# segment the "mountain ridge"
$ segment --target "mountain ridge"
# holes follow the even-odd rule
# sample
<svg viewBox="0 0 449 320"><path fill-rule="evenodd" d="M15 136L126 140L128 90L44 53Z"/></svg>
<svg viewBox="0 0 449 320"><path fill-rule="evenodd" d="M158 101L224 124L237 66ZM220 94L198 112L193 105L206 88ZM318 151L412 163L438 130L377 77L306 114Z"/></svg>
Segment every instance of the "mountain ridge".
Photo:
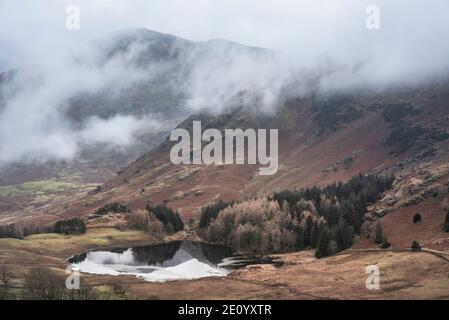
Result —
<svg viewBox="0 0 449 320"><path fill-rule="evenodd" d="M356 96L350 99L332 98L326 102L309 97L291 101L282 107L273 115L263 115L246 111L232 112L222 115L210 115L192 116L179 125L186 128L195 119L205 120L203 127L229 128L266 127L267 123L280 129L279 153L280 167L277 176L261 177L256 174L258 166L250 165L197 165L175 166L171 164L168 155L172 143L167 140L151 151L139 158L117 176L105 183L101 192L90 195L83 200L92 203L92 207L73 203L69 205L68 216L87 213L108 202L120 202L134 209L142 208L149 204L164 203L180 211L185 220L197 216L201 207L212 201L241 199L259 195L267 195L275 191L318 185L324 185L346 180L359 173L391 173L400 174L408 170L407 179L412 179L414 173L412 168L421 164L435 165L448 157L448 138L444 120L448 117L449 109L445 102L449 96L449 90L430 91L426 89L393 95ZM403 136L396 133L398 128L407 132L416 128L423 128L412 145L403 146ZM327 113L328 103L343 103L336 107L337 113ZM421 108L418 114L409 114L409 104ZM396 116L391 115L391 108L400 110ZM352 117L339 117L348 113L356 114Z"/></svg>
<svg viewBox="0 0 449 320"><path fill-rule="evenodd" d="M322 92L311 90L308 94L279 100L273 110L261 110L258 98L252 99L252 92L243 92L232 99L227 107L218 112L201 111L187 115L177 123L177 127L189 129L193 120L201 120L204 128L231 129L244 128L279 128L279 171L275 176L262 177L257 174L258 165L196 165L176 166L170 163L169 152L172 145L165 134L153 149L147 151L97 188L71 199L54 200L38 207L25 207L18 216L6 214L4 221L41 219L49 222L65 217L87 217L101 207L109 203L121 203L133 211L160 204L165 204L179 211L184 220L197 219L202 207L216 201L244 200L252 197L269 195L276 191L326 185L347 180L360 173L397 174L397 183L370 209L366 217L368 234L376 222L396 211L431 201L428 190L443 184L437 199L445 197L448 191L445 180L449 175L443 164L449 160L449 134L446 129L449 116L449 82L438 82L412 88L393 89L383 92L356 91ZM421 188L422 196L413 200L414 195L403 189L407 188ZM420 177L421 168L430 174L430 180ZM399 198L395 203L391 201L392 197ZM423 182L417 185L416 178Z"/></svg>

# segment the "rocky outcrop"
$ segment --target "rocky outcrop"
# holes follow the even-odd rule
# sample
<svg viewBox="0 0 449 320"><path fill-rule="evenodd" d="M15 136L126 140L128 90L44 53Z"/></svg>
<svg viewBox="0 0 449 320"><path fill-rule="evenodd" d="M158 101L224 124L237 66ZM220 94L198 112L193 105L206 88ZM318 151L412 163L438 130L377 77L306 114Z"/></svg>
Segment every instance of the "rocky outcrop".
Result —
<svg viewBox="0 0 449 320"><path fill-rule="evenodd" d="M409 206L417 204L430 198L441 198L446 196L449 192L449 161L445 159L440 161L428 161L419 165L409 167L407 171L402 171L398 176L391 189L385 193L381 199L369 207L365 217L364 229L366 234L371 234L376 221L395 209Z"/></svg>

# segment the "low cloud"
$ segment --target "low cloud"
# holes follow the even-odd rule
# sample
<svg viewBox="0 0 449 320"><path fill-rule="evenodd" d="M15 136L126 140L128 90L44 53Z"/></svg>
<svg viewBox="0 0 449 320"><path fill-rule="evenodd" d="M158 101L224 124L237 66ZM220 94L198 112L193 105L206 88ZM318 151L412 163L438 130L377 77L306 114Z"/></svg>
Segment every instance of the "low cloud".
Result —
<svg viewBox="0 0 449 320"><path fill-rule="evenodd" d="M41 1L5 0L0 3L0 70L20 68L18 75L8 86L3 85L0 102L0 163L24 160L74 159L84 144L107 143L123 147L132 144L139 131L164 126L153 112L131 113L132 103L112 112L105 112L108 106L95 102L100 94L114 99L124 94L134 98L135 88L145 84L149 90L159 90L161 86L176 87L176 92L157 97L159 104L170 107L175 96L189 112L208 111L218 113L230 105L247 105L267 112L288 96L306 94L312 88L323 91L367 89L378 90L399 86L419 85L430 80L446 77L449 70L449 18L449 3L445 0L436 0L429 3L417 0L361 0L316 0L218 0L212 2L208 0L163 0L126 2L105 0L47 0ZM110 32L135 27L152 29L202 42L174 65L169 62L135 63L145 58L146 44L138 41L113 56L105 56L104 39L111 38ZM81 8L81 28L78 32L65 29L65 7L71 3ZM367 5L377 5L380 9L380 30L368 30L365 26ZM78 119L73 104L74 97L88 102L95 112L85 114ZM274 49L261 54L222 40L206 41L210 39L226 39L252 46ZM158 48L163 49L166 44L160 43Z"/></svg>
<svg viewBox="0 0 449 320"><path fill-rule="evenodd" d="M135 135L143 130L158 130L163 124L156 121L149 115L138 116L121 115L119 110L104 119L87 114L81 123L76 123L67 114L71 99L75 97L87 96L100 92L116 92L125 91L137 83L151 77L151 70L143 70L136 67L133 62L140 49L133 46L129 50L100 64L99 52L90 48L77 51L75 55L69 54L46 64L19 69L8 83L3 86L3 105L0 110L0 164L16 161L70 160L75 157L82 146L97 143L106 143L112 146L130 146L134 141ZM106 106L94 104L95 108L101 109Z"/></svg>
<svg viewBox="0 0 449 320"><path fill-rule="evenodd" d="M134 142L137 135L149 128L153 130L161 129L161 127L157 120L147 117L139 119L132 116L125 116L117 115L108 119L101 119L97 117L91 117L86 121L83 129L76 134L78 140L83 144L111 144L112 146L125 147L130 145Z"/></svg>

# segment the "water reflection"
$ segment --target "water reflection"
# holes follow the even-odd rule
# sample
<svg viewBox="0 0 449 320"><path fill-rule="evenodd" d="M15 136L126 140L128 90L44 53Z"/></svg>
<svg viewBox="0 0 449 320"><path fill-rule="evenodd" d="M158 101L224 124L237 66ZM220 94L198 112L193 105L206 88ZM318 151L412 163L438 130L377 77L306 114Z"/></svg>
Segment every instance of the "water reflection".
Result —
<svg viewBox="0 0 449 320"><path fill-rule="evenodd" d="M129 248L119 248L106 251L99 251L80 254L69 259L69 262L77 266L81 272L97 274L120 275L134 275L143 278L148 281L166 281L182 279L195 279L203 277L218 276L225 276L230 272L230 268L224 267L220 265L226 258L230 258L233 254L232 250L228 247L188 241L177 241L164 244Z"/></svg>

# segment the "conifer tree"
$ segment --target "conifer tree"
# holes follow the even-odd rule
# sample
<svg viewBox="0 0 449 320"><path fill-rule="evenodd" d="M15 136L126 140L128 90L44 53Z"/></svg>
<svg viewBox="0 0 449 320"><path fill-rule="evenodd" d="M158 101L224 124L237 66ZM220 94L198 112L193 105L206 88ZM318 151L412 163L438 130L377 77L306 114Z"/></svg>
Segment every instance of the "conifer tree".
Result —
<svg viewBox="0 0 449 320"><path fill-rule="evenodd" d="M445 232L449 232L449 210L447 210L445 221L444 226L444 230Z"/></svg>
<svg viewBox="0 0 449 320"><path fill-rule="evenodd" d="M317 247L321 231L322 227L321 229L317 222L316 221L312 224L312 228L311 230L309 244L311 248L315 248Z"/></svg>
<svg viewBox="0 0 449 320"><path fill-rule="evenodd" d="M330 254L329 253L330 235L329 231L327 228L323 228L320 235L317 248L315 254L316 258L321 258L326 256Z"/></svg>
<svg viewBox="0 0 449 320"><path fill-rule="evenodd" d="M385 235L382 243L381 246L382 249L386 249L390 247L391 245L386 236Z"/></svg>
<svg viewBox="0 0 449 320"><path fill-rule="evenodd" d="M412 244L411 248L412 250L412 251L416 252L421 251L421 247L419 243L417 241L413 241Z"/></svg>
<svg viewBox="0 0 449 320"><path fill-rule="evenodd" d="M379 222L376 226L375 235L375 244L381 244L383 242L384 238L384 237L381 225Z"/></svg>
<svg viewBox="0 0 449 320"><path fill-rule="evenodd" d="M354 234L353 228L348 226L348 225L344 219L340 219L340 220L336 228L336 240L339 250L339 251L344 250L352 246L353 242Z"/></svg>

